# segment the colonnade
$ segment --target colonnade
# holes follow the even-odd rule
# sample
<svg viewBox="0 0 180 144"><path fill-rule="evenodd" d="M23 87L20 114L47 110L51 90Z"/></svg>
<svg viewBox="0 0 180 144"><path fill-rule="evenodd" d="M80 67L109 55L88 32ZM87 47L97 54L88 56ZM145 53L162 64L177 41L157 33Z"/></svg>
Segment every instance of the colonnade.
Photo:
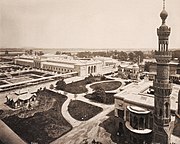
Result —
<svg viewBox="0 0 180 144"><path fill-rule="evenodd" d="M96 66L88 66L88 74L95 73L96 71Z"/></svg>

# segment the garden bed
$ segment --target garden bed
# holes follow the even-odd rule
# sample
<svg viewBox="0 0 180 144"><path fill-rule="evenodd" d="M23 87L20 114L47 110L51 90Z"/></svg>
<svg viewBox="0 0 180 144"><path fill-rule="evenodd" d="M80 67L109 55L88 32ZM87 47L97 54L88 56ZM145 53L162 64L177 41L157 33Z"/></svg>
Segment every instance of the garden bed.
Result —
<svg viewBox="0 0 180 144"><path fill-rule="evenodd" d="M68 110L71 116L75 119L80 121L84 121L88 120L96 115L101 112L102 112L103 109L99 107L95 106L92 105L78 100L74 100L72 101L71 101L68 107Z"/></svg>
<svg viewBox="0 0 180 144"><path fill-rule="evenodd" d="M87 92L86 85L93 82L96 82L104 80L109 80L111 79L107 79L103 77L103 80L101 76L94 76L94 77L89 79L87 78L83 80L75 82L73 82L69 84L66 85L65 90L67 92L75 94L85 93Z"/></svg>
<svg viewBox="0 0 180 144"><path fill-rule="evenodd" d="M87 90L85 86L86 86L86 84L85 80L80 80L82 81L73 82L69 84L66 85L65 90L67 92L75 94L83 93L87 92Z"/></svg>
<svg viewBox="0 0 180 144"><path fill-rule="evenodd" d="M111 81L109 82L104 82L91 85L90 87L93 89L98 86L102 87L105 91L110 91L115 90L121 86L121 82L117 81Z"/></svg>
<svg viewBox="0 0 180 144"><path fill-rule="evenodd" d="M103 103L105 104L114 104L114 98L115 100L114 95L116 93L106 93L106 102ZM85 95L84 97L93 101L94 102L102 103L103 102L98 101L100 100L92 94L87 94L89 95Z"/></svg>

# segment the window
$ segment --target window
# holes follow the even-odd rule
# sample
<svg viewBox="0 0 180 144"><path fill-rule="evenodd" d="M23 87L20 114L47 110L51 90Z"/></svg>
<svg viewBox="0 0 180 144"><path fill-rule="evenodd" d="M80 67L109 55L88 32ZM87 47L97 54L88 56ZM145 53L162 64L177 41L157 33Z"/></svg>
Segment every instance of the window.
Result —
<svg viewBox="0 0 180 144"><path fill-rule="evenodd" d="M139 120L139 129L144 129L144 118L141 117Z"/></svg>
<svg viewBox="0 0 180 144"><path fill-rule="evenodd" d="M118 116L121 118L125 117L124 116L124 111L123 110L119 110L118 108Z"/></svg>
<svg viewBox="0 0 180 144"><path fill-rule="evenodd" d="M90 67L88 67L88 74L90 74Z"/></svg>
<svg viewBox="0 0 180 144"><path fill-rule="evenodd" d="M138 129L138 118L135 116L134 115L133 122L133 126L131 126L135 129Z"/></svg>
<svg viewBox="0 0 180 144"><path fill-rule="evenodd" d="M162 114L162 109L160 109L159 115L161 118Z"/></svg>
<svg viewBox="0 0 180 144"><path fill-rule="evenodd" d="M167 119L169 116L169 105L167 101L165 104L166 116Z"/></svg>
<svg viewBox="0 0 180 144"><path fill-rule="evenodd" d="M93 66L91 66L91 73L93 73Z"/></svg>
<svg viewBox="0 0 180 144"><path fill-rule="evenodd" d="M96 66L94 66L94 72L96 72Z"/></svg>

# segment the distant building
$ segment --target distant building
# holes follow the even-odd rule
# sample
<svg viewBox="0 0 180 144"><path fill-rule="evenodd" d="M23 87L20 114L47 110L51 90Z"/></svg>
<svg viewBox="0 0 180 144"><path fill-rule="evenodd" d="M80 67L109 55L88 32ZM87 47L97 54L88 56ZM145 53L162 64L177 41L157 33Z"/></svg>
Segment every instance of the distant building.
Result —
<svg viewBox="0 0 180 144"><path fill-rule="evenodd" d="M116 61L111 58L101 57L96 57L92 59L86 59L74 58L70 56L64 55L53 55L48 54L44 55L40 56L42 57L36 56L32 56L24 55L17 57L15 57L14 62L15 64L32 67L40 69L42 69L55 72L64 74L65 73L74 72L78 72L78 75L81 76L87 76L90 74L96 75L100 74L104 74L116 71Z"/></svg>
<svg viewBox="0 0 180 144"><path fill-rule="evenodd" d="M170 79L170 80L175 81L179 81L180 79L180 65L178 61L176 60L172 60L169 62L169 66L170 70L169 69L170 73L170 77L169 75ZM149 64L149 72L148 77L149 75L149 80L154 80L157 73L156 71L157 69L157 63L155 62L149 62L150 66Z"/></svg>
<svg viewBox="0 0 180 144"><path fill-rule="evenodd" d="M138 65L139 64L134 63L136 64L134 64L130 62L127 62L123 61L119 64L118 69L118 74L120 75L124 75L124 78L128 78L134 80L138 80L139 73L140 69Z"/></svg>

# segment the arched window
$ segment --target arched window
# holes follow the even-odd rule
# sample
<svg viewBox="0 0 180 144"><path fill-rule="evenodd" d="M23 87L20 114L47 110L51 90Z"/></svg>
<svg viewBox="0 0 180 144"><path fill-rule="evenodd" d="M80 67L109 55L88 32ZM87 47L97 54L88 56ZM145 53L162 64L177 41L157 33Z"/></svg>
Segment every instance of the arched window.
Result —
<svg viewBox="0 0 180 144"><path fill-rule="evenodd" d="M96 66L94 66L94 72L96 72Z"/></svg>
<svg viewBox="0 0 180 144"><path fill-rule="evenodd" d="M169 116L169 103L167 101L165 104L165 111L166 113L165 112L167 119Z"/></svg>
<svg viewBox="0 0 180 144"><path fill-rule="evenodd" d="M138 118L135 116L134 115L133 122L133 127L134 129L138 129Z"/></svg>
<svg viewBox="0 0 180 144"><path fill-rule="evenodd" d="M162 115L162 109L160 109L159 114L160 118Z"/></svg>
<svg viewBox="0 0 180 144"><path fill-rule="evenodd" d="M90 74L90 65L88 68L88 74Z"/></svg>
<svg viewBox="0 0 180 144"><path fill-rule="evenodd" d="M144 118L141 117L139 120L139 129L144 129Z"/></svg>
<svg viewBox="0 0 180 144"><path fill-rule="evenodd" d="M91 73L93 73L93 66L91 66Z"/></svg>

